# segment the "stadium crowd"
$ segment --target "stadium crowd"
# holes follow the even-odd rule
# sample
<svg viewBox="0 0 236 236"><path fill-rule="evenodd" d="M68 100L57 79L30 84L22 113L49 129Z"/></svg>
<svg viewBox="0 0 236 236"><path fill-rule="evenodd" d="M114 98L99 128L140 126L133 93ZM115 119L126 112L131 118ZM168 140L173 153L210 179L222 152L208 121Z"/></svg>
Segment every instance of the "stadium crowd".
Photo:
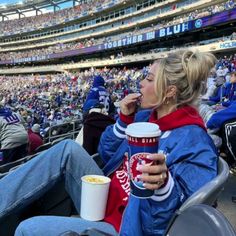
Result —
<svg viewBox="0 0 236 236"><path fill-rule="evenodd" d="M231 0L221 4L210 6L206 8L200 10L196 10L187 14L181 15L183 16L176 17L171 20L164 20L157 24L150 27L139 29L138 27L131 33L124 33L107 37L104 37L96 39L92 38L83 40L78 42L62 43L58 43L55 45L47 47L43 47L41 43L42 48L34 49L30 49L30 50L25 47L27 45L32 45L30 44L25 44L22 51L16 50L18 51L12 51L8 48L7 52L0 52L0 60L4 61L9 60L13 61L14 60L24 58L39 57L51 54L57 53L88 47L95 45L106 43L129 36L137 35L142 33L146 33L151 31L160 29L166 27L202 17L233 8L235 7L235 3Z"/></svg>
<svg viewBox="0 0 236 236"><path fill-rule="evenodd" d="M105 6L106 4L110 2L110 0L90 0L71 8L67 8L59 11L46 13L43 14L38 16L27 17L19 19L10 20L1 22L0 25L0 34L10 33L11 34L21 33L21 32L26 30L31 31L46 27L46 26L50 26L65 23L63 22L73 20L79 16L81 16L86 12L95 11L97 7L100 7L101 5Z"/></svg>
<svg viewBox="0 0 236 236"><path fill-rule="evenodd" d="M104 78L110 99L109 103L116 103L128 94L139 90L139 84L142 79L148 72L148 66L141 68L103 68L99 69L91 68L82 72L45 75L15 76L0 76L1 87L0 90L1 94L0 101L2 106L8 106L20 113L24 120L26 128L31 128L35 124L39 124L42 136L47 131L48 127L60 124L81 118L84 111L83 106L86 100L87 95L93 83L93 78L99 75ZM204 120L207 123L213 114L217 111L230 106L235 98L232 94L234 94L234 89L232 92L230 79L232 72L236 71L236 54L229 57L225 56L219 59L216 68L208 79L208 89L205 95L202 96L202 103L200 110ZM216 140L217 145L221 146L221 141ZM112 110L113 119L116 112ZM211 105L211 109L207 106ZM89 107L95 104L90 104Z"/></svg>

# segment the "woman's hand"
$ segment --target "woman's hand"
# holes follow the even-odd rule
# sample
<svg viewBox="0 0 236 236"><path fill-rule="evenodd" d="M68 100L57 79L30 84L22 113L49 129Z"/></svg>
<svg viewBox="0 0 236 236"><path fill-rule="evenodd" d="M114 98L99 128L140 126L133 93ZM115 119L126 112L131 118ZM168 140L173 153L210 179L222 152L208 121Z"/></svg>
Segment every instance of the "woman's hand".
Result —
<svg viewBox="0 0 236 236"><path fill-rule="evenodd" d="M120 109L121 113L127 116L131 115L132 114L136 111L136 107L138 102L138 100L141 95L140 93L133 93L128 95L120 101Z"/></svg>
<svg viewBox="0 0 236 236"><path fill-rule="evenodd" d="M142 172L142 173L138 178L143 182L146 189L155 190L159 189L165 182L167 178L167 170L168 170L165 162L166 158L167 157L163 154L149 154L148 157L148 159L150 159L154 161L155 162L151 165L139 165L137 168L138 171Z"/></svg>

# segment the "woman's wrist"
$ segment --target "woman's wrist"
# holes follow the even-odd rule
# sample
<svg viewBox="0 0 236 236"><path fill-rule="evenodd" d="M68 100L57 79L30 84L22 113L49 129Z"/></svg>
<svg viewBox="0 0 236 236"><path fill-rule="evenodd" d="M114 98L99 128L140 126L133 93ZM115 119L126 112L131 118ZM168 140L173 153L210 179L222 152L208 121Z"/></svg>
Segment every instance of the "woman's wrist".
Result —
<svg viewBox="0 0 236 236"><path fill-rule="evenodd" d="M121 112L120 113L120 120L128 125L129 124L133 123L134 121L134 117L135 113L134 113L130 115L126 115Z"/></svg>

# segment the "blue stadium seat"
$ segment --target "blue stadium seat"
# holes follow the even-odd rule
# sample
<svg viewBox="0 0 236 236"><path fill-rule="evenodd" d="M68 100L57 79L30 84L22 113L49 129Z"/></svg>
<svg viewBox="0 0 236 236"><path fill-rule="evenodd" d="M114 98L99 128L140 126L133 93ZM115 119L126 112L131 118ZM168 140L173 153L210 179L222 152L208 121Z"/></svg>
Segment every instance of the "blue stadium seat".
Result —
<svg viewBox="0 0 236 236"><path fill-rule="evenodd" d="M233 228L225 216L221 212L210 206L202 204L194 205L187 208L178 215L168 230L165 234L165 236L204 236L236 236L236 234Z"/></svg>
<svg viewBox="0 0 236 236"><path fill-rule="evenodd" d="M206 184L185 201L178 211L181 212L188 208L189 207L196 204L202 204L213 205L217 199L219 195L223 189L229 175L229 168L227 163L220 157L219 156L218 165L218 175L212 180Z"/></svg>

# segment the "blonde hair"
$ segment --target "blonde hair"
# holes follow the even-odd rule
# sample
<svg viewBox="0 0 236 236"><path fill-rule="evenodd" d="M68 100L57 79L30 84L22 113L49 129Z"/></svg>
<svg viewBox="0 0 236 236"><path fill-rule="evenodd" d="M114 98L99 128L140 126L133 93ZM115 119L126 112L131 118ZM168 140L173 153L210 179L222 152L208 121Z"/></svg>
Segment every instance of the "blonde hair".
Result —
<svg viewBox="0 0 236 236"><path fill-rule="evenodd" d="M156 74L155 72L155 84L156 92L158 100L156 105L157 107L165 103L167 98L165 97L168 86L173 85L177 88L175 99L176 106L189 105L193 105L198 99L200 94L203 90L206 85L206 81L209 74L211 70L214 66L216 62L216 57L212 54L207 52L203 52L188 50L179 50L175 52L170 54L165 58L159 59L153 63L158 63Z"/></svg>

